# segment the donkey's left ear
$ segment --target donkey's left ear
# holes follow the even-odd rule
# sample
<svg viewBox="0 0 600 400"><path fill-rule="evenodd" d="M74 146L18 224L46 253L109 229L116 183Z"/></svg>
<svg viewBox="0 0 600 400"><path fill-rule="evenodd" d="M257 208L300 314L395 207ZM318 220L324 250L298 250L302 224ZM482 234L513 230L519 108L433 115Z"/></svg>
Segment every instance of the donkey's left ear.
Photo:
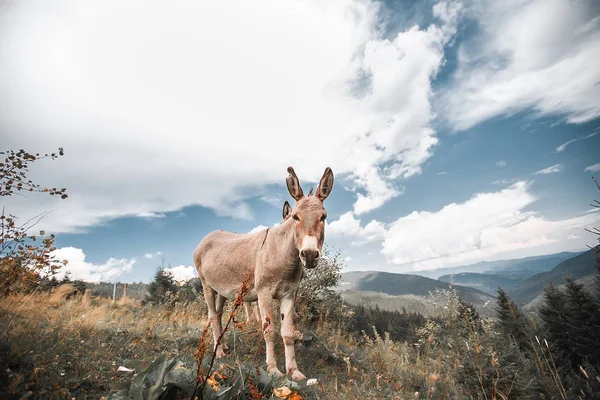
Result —
<svg viewBox="0 0 600 400"><path fill-rule="evenodd" d="M334 176L332 171L328 166L325 170L324 174L321 179L318 187L316 191L316 196L319 200L324 201L329 195L331 193L334 182Z"/></svg>
<svg viewBox="0 0 600 400"><path fill-rule="evenodd" d="M284 221L288 218L289 218L292 212L292 209L288 201L285 201L283 208L282 215Z"/></svg>
<svg viewBox="0 0 600 400"><path fill-rule="evenodd" d="M297 176L293 168L290 166L287 168L288 176L286 179L286 184L289 192L292 197L298 202L304 195Z"/></svg>

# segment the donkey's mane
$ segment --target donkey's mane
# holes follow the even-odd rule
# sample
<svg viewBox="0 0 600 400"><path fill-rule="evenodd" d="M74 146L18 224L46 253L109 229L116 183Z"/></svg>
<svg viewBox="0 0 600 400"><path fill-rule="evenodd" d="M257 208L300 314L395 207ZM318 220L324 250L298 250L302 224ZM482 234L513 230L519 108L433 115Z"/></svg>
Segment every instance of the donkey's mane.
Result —
<svg viewBox="0 0 600 400"><path fill-rule="evenodd" d="M309 190L308 196L309 194L309 196L313 195L314 188L312 185Z"/></svg>

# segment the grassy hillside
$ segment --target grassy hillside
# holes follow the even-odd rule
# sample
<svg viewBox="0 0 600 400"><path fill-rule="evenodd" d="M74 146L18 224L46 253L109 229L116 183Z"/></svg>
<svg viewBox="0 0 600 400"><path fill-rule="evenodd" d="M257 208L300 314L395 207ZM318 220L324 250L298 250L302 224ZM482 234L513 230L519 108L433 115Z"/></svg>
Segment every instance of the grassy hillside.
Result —
<svg viewBox="0 0 600 400"><path fill-rule="evenodd" d="M540 359L527 349L520 350L503 326L489 319L480 319L451 293L431 306L432 317L403 316L406 326L399 327L396 321L381 311L355 312L348 310L333 318L319 318L314 324L297 326L302 333L296 342L298 367L315 383L309 387L306 381L295 384L284 378L268 378L264 372L264 340L256 324L243 322L244 315L227 304L224 314L238 315L224 337L229 349L210 371L201 370L203 382L212 370L203 394L205 399L263 398L314 399L407 399L576 398L585 389L584 398L595 398L590 395L595 390L597 371L586 365L589 379L577 371L561 378L555 367L548 362L550 351L531 338L517 338L532 343ZM73 287L60 287L49 293L42 292L0 298L0 398L36 398L123 399L140 398L139 394L155 383L166 399L190 398L189 390L197 386L195 351L212 348L209 329L206 341L202 339L207 321L203 298L191 303L149 306L128 297L114 303L108 299L90 296L91 292L69 297ZM284 350L279 337L275 349L277 362L282 366ZM199 357L205 369L209 364L211 351ZM370 323L378 318L364 319L384 315L384 324ZM388 329L396 329L402 336L392 339ZM275 331L279 331L279 319L274 319Z"/></svg>
<svg viewBox="0 0 600 400"><path fill-rule="evenodd" d="M563 283L564 276L568 274L576 279L584 277L595 273L596 260L594 250L590 250L582 254L564 261L554 268L552 270L532 276L520 283L512 290L507 290L513 300L521 305L526 304L536 298L550 282L559 285Z"/></svg>

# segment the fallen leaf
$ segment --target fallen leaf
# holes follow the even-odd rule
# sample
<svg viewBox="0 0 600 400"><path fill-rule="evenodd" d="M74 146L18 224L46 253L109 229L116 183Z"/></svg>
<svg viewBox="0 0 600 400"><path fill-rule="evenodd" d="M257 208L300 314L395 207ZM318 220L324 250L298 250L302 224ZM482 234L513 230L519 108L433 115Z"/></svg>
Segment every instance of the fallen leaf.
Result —
<svg viewBox="0 0 600 400"><path fill-rule="evenodd" d="M211 388L215 391L219 391L221 387L221 386L216 380L211 377L209 377L207 381L207 382Z"/></svg>
<svg viewBox="0 0 600 400"><path fill-rule="evenodd" d="M284 387L274 389L273 392L274 395L278 397L283 399L287 399L292 393L291 389L287 388L289 387L282 386Z"/></svg>

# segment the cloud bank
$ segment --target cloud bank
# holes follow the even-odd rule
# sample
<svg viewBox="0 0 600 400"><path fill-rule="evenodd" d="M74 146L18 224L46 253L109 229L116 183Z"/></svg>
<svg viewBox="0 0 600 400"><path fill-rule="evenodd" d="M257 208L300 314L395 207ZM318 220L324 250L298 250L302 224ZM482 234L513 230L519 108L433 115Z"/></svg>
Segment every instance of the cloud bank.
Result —
<svg viewBox="0 0 600 400"><path fill-rule="evenodd" d="M431 81L444 61L443 47L453 36L461 10L460 2L442 2L434 6L435 23L425 27L410 27L389 40L383 38L379 24L380 4L366 1L300 2L285 0L274 2L190 2L177 8L160 1L145 1L143 14L138 3L82 2L14 2L3 15L0 30L0 131L11 133L4 138L5 146L44 152L63 145L66 156L41 168L32 168L32 177L46 184L69 188L69 200L61 203L33 196L26 201L8 200L12 212L23 216L53 209L45 223L52 232L77 232L107 220L124 216L160 219L165 213L191 205L210 207L219 215L250 219L254 216L245 200L266 184L284 184L287 165L293 165L303 182L318 180L326 166L331 166L338 177L345 176L357 186L355 214L369 213L403 192L395 180L418 174L438 141L432 128Z"/></svg>
<svg viewBox="0 0 600 400"><path fill-rule="evenodd" d="M599 213L587 213L582 216L552 222L535 212L523 210L537 200L530 192L531 183L520 181L498 192L479 193L462 203L451 203L437 211L415 211L388 224L373 220L363 227L350 213L329 224L327 235L350 238L357 245L375 241L381 241L381 252L389 263L405 270L432 269L467 264L485 260L526 256L553 252L582 250L586 244L586 238L581 235L584 227L590 227L600 222Z"/></svg>
<svg viewBox="0 0 600 400"><path fill-rule="evenodd" d="M86 255L82 249L71 247L62 247L50 253L59 260L67 260L68 264L64 267L60 269L57 275L59 279L69 273L72 280L82 280L88 282L114 282L123 274L131 271L136 261L134 258L128 259L122 259L110 258L102 264L95 264L86 261Z"/></svg>
<svg viewBox="0 0 600 400"><path fill-rule="evenodd" d="M598 3L593 1L537 0L500 2L491 0L475 1L469 9L468 17L475 21L479 30L476 34L462 42L458 54L458 69L453 78L453 82L443 94L444 98L442 108L446 118L456 130L464 130L492 117L510 114L526 109L533 109L539 115L562 114L568 123L579 123L591 120L600 116L600 100L597 83L600 79L600 69L589 67L600 59L600 23Z"/></svg>

